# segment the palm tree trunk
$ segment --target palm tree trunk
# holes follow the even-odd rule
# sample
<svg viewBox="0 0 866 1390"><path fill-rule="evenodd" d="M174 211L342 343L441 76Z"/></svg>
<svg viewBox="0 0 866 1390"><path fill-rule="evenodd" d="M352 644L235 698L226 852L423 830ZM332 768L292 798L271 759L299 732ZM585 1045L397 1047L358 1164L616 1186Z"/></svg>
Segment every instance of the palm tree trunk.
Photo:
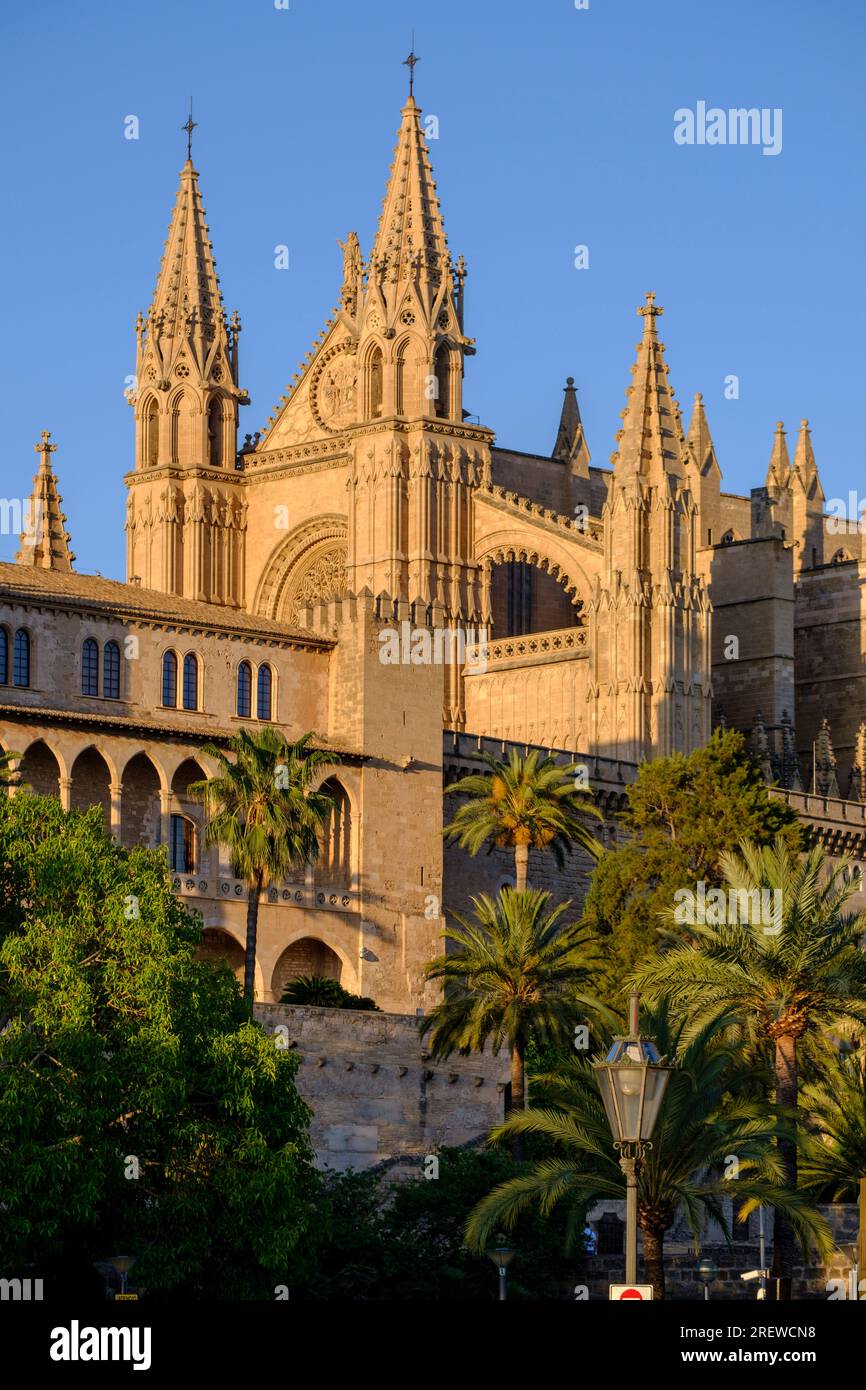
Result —
<svg viewBox="0 0 866 1390"><path fill-rule="evenodd" d="M521 1112L525 1110L525 1044L523 1039L517 1039L514 1043L511 1050L511 1110ZM515 1163L522 1162L524 1154L523 1135L515 1135L512 1140L512 1158Z"/></svg>
<svg viewBox="0 0 866 1390"><path fill-rule="evenodd" d="M775 1208L774 1215L773 1261L771 1273L774 1280L778 1280L778 1299L789 1302L792 1295L792 1275L796 1244L793 1230L786 1215ZM795 1111L798 1095L798 1073L796 1049L796 1039L790 1036L776 1038L775 1053L776 1100L778 1107ZM790 1192L795 1192L797 1184L797 1147L795 1138L780 1137L777 1141L783 1172L783 1185Z"/></svg>
<svg viewBox="0 0 866 1390"><path fill-rule="evenodd" d="M650 1228L640 1222L643 1239L643 1261L646 1280L653 1286L653 1300L664 1300L666 1295L663 1251L664 1247L664 1232L654 1227Z"/></svg>
<svg viewBox="0 0 866 1390"><path fill-rule="evenodd" d="M515 848L515 885L517 891L524 891L528 886L529 845L517 844Z"/></svg>
<svg viewBox="0 0 866 1390"><path fill-rule="evenodd" d="M248 893L246 923L246 939L244 969L244 996L252 1011L255 991L255 972L257 949L257 925L260 895L264 876L257 874L248 886Z"/></svg>

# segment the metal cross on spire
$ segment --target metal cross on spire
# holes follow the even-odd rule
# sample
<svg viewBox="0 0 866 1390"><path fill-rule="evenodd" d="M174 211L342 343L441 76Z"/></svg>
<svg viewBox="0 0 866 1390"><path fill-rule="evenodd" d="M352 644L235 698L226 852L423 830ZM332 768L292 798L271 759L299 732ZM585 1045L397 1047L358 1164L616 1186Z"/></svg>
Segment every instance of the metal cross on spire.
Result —
<svg viewBox="0 0 866 1390"><path fill-rule="evenodd" d="M403 64L409 67L410 73L410 80L409 97L413 98L414 78L414 69L420 58L414 54L414 31L412 37L412 43L410 53Z"/></svg>
<svg viewBox="0 0 866 1390"><path fill-rule="evenodd" d="M190 109L188 119L186 123L180 129L187 131L188 143L188 161L191 161L191 151L192 131L196 128L198 123L194 122L192 116L192 97L190 100Z"/></svg>

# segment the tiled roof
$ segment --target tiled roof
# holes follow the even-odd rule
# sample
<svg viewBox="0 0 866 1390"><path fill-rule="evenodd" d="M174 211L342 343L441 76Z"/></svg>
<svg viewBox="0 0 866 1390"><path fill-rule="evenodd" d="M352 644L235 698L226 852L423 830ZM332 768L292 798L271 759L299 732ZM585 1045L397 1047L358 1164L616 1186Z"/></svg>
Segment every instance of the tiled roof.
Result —
<svg viewBox="0 0 866 1390"><path fill-rule="evenodd" d="M334 643L266 617L260 617L219 605L191 600L93 575L52 571L7 562L0 564L0 596L65 608L82 606L101 609L109 616L212 629L246 636L273 639L318 648L328 648Z"/></svg>

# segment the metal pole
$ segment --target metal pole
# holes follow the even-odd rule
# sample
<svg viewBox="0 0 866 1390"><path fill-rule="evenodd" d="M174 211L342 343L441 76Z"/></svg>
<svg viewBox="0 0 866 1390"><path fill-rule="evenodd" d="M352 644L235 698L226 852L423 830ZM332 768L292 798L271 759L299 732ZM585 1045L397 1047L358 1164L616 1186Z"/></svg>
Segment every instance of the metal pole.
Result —
<svg viewBox="0 0 866 1390"><path fill-rule="evenodd" d="M507 1297L507 1268L504 1266L499 1266L499 1301L504 1301Z"/></svg>
<svg viewBox="0 0 866 1390"><path fill-rule="evenodd" d="M858 1244L858 1281L866 1279L866 1177L861 1177L859 1181L859 1221ZM854 1296L859 1299L859 1282Z"/></svg>
<svg viewBox="0 0 866 1390"><path fill-rule="evenodd" d="M704 1301L709 1301L710 1297L709 1290L709 1284L705 1282L704 1287L705 1290Z"/></svg>
<svg viewBox="0 0 866 1390"><path fill-rule="evenodd" d="M626 1283L633 1284L637 1282L637 1182L636 1165L634 1159L620 1159L621 1165L625 1173L627 1181L626 1242Z"/></svg>
<svg viewBox="0 0 866 1390"><path fill-rule="evenodd" d="M760 1276L758 1298L766 1301L766 1278L764 1272L766 1268L765 1234L764 1213L763 1205L759 1205L758 1211L759 1217L759 1266L762 1272Z"/></svg>

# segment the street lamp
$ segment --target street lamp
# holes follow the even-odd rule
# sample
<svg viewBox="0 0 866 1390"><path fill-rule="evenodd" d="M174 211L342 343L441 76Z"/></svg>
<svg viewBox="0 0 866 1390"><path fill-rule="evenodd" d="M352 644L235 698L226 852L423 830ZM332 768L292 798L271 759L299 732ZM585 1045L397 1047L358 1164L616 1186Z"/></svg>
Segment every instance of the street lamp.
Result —
<svg viewBox="0 0 866 1390"><path fill-rule="evenodd" d="M127 1290L127 1280L129 1272L136 1261L136 1257L127 1255L119 1255L109 1258L108 1262L114 1269L120 1278L121 1284L121 1294L126 1294Z"/></svg>
<svg viewBox="0 0 866 1390"><path fill-rule="evenodd" d="M712 1260L705 1258L699 1262L696 1268L696 1272L698 1277L704 1285L704 1295L705 1301L709 1301L709 1286L717 1279L719 1271L717 1267Z"/></svg>
<svg viewBox="0 0 866 1390"><path fill-rule="evenodd" d="M510 1246L504 1236L497 1236L495 1245L488 1248L487 1253L492 1262L497 1266L499 1277L499 1301L505 1300L507 1296L507 1268L514 1256L515 1252L514 1248Z"/></svg>
<svg viewBox="0 0 866 1390"><path fill-rule="evenodd" d="M626 1258L626 1283L633 1284L637 1279L637 1181L641 1163L651 1146L651 1140L672 1068L664 1066L654 1043L639 1036L639 994L633 990L629 997L629 1035L625 1038L616 1038L605 1061L594 1064L595 1075L627 1185Z"/></svg>

